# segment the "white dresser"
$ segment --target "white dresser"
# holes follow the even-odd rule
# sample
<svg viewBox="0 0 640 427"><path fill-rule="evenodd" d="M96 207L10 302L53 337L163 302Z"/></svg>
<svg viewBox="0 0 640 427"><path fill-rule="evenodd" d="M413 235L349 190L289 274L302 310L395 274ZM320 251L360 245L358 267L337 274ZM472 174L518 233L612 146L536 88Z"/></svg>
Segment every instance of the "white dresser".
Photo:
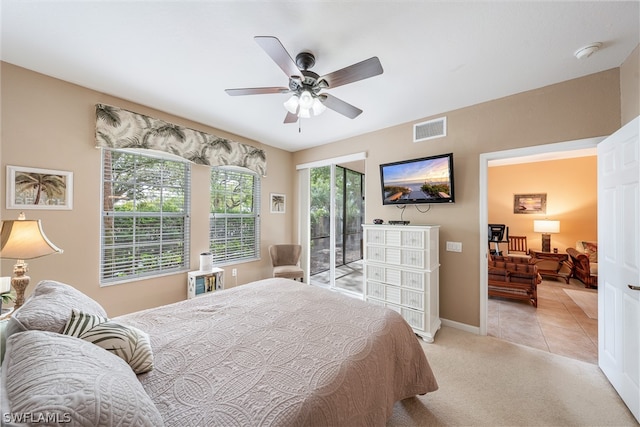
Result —
<svg viewBox="0 0 640 427"><path fill-rule="evenodd" d="M400 313L418 335L428 342L433 342L435 335L441 324L439 313L439 225L374 225L364 224L363 228L364 234L364 295L366 302L383 305Z"/></svg>

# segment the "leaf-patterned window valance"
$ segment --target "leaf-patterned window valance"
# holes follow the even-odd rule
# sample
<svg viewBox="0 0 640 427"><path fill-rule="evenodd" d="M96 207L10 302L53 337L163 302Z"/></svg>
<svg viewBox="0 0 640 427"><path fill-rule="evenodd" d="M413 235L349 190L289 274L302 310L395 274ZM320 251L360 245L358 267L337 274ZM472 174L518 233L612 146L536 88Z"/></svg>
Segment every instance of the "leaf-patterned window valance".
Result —
<svg viewBox="0 0 640 427"><path fill-rule="evenodd" d="M216 166L233 165L247 168L261 175L266 177L266 155L264 150L248 145L184 127L108 105L96 104L96 139L98 147L157 150L179 156L197 164Z"/></svg>

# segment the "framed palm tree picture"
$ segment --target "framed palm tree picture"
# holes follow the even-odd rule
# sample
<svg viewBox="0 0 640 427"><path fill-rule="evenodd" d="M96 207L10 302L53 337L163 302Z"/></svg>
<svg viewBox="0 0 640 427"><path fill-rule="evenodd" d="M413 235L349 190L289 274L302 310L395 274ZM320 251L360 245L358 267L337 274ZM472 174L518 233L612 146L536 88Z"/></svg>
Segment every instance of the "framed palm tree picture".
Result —
<svg viewBox="0 0 640 427"><path fill-rule="evenodd" d="M72 209L73 195L73 172L44 169L40 169L16 166L7 166L6 184L7 209L34 209L67 210Z"/></svg>
<svg viewBox="0 0 640 427"><path fill-rule="evenodd" d="M285 213L286 205L286 197L284 194L272 193L270 195L270 213Z"/></svg>

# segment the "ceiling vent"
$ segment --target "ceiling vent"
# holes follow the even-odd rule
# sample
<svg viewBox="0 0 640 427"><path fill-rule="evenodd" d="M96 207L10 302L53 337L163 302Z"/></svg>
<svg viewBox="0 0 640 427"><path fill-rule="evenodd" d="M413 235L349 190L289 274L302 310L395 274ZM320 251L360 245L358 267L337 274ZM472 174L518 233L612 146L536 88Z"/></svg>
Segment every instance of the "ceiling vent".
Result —
<svg viewBox="0 0 640 427"><path fill-rule="evenodd" d="M442 137L447 136L446 127L446 116L441 118L435 119L425 122L419 123L414 125L414 143Z"/></svg>

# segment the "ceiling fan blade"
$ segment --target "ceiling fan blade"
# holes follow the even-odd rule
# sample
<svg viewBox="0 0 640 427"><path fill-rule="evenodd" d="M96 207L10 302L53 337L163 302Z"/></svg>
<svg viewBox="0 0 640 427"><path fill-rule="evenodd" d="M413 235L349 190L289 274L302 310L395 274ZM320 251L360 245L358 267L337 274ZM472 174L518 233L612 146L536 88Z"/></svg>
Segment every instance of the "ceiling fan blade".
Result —
<svg viewBox="0 0 640 427"><path fill-rule="evenodd" d="M288 77L297 76L301 76L301 73L294 60L290 56L277 37L267 36L255 36L254 39L273 60L284 72Z"/></svg>
<svg viewBox="0 0 640 427"><path fill-rule="evenodd" d="M290 123L294 123L298 121L298 116L289 112L288 112L284 120L285 125L286 124Z"/></svg>
<svg viewBox="0 0 640 427"><path fill-rule="evenodd" d="M328 83L329 88L333 88L375 76L383 73L383 69L379 60L376 56L363 61L325 75L319 78L319 81L324 80Z"/></svg>
<svg viewBox="0 0 640 427"><path fill-rule="evenodd" d="M323 103L326 107L335 111L349 118L354 119L364 111L338 98L328 94L323 94L320 96Z"/></svg>
<svg viewBox="0 0 640 427"><path fill-rule="evenodd" d="M285 93L290 92L290 88L280 87L263 87L259 88L246 88L226 89L225 92L231 96L253 95L258 94L270 94Z"/></svg>

